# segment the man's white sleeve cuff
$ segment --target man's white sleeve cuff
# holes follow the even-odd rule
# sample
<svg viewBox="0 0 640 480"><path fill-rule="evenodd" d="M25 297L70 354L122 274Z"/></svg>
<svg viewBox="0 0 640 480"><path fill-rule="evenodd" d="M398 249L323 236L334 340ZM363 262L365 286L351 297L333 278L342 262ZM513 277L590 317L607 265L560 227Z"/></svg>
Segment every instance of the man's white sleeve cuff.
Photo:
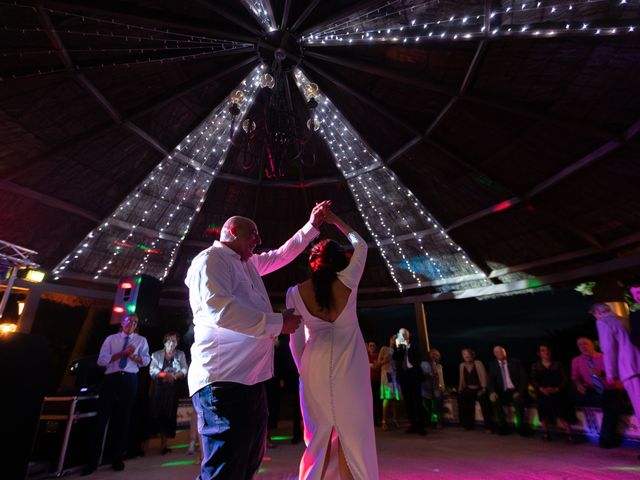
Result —
<svg viewBox="0 0 640 480"><path fill-rule="evenodd" d="M266 319L265 326L265 330L266 336L273 339L277 337L282 332L283 324L283 318L282 314L276 313L265 313Z"/></svg>
<svg viewBox="0 0 640 480"><path fill-rule="evenodd" d="M305 236L309 234L313 234L314 237L320 233L320 231L309 222L308 222L301 228L302 232Z"/></svg>

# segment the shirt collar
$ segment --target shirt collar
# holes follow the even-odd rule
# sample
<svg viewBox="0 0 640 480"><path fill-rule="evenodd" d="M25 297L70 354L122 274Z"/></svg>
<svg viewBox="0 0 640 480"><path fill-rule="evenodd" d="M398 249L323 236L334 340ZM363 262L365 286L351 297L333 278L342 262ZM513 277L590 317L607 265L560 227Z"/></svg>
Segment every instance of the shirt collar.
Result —
<svg viewBox="0 0 640 480"><path fill-rule="evenodd" d="M134 332L129 335L126 335L123 331L121 331L119 332L120 336L124 338L128 336L130 338L132 338L137 334Z"/></svg>
<svg viewBox="0 0 640 480"><path fill-rule="evenodd" d="M221 250L220 251L226 255L230 256L239 260L241 260L241 256L231 248L217 240L213 244L212 248L216 248Z"/></svg>

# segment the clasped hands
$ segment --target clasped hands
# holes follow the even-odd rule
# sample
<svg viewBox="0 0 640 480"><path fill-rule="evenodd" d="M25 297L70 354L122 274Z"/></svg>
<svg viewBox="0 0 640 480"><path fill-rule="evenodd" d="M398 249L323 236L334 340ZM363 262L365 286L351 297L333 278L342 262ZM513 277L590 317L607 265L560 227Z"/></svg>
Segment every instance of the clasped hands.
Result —
<svg viewBox="0 0 640 480"><path fill-rule="evenodd" d="M324 222L331 223L335 220L335 215L331 210L332 203L331 200L325 200L318 203L314 206L310 215L309 221L315 228L319 228Z"/></svg>

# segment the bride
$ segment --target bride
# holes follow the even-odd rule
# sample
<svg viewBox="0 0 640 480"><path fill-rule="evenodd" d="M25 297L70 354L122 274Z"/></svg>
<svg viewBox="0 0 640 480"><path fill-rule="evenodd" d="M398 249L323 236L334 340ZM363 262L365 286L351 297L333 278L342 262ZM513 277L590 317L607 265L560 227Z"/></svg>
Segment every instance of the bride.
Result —
<svg viewBox="0 0 640 480"><path fill-rule="evenodd" d="M293 308L301 317L304 328L300 328L290 337L290 347L300 374L300 396L304 422L304 439L307 447L301 460L299 474L300 480L335 479L378 480L378 471L373 420L368 356L356 315L357 288L365 266L367 246L362 238L328 208L325 221L336 226L348 239L355 251L349 260L341 245L331 240L324 240L313 246L309 259L311 274L309 279L288 289L286 298L287 308Z"/></svg>

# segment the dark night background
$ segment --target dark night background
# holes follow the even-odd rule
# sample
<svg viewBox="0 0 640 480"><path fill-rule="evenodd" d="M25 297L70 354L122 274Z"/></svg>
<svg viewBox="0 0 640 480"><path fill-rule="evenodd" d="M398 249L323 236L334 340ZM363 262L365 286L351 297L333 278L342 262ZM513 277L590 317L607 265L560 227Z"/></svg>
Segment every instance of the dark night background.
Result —
<svg viewBox="0 0 640 480"><path fill-rule="evenodd" d="M549 291L517 295L487 300L468 299L444 302L424 303L431 346L440 350L445 371L445 380L448 387L456 387L458 380L458 366L461 360L460 350L468 346L476 351L476 356L486 364L492 356L492 347L499 343L506 348L509 356L520 358L528 369L535 359L538 344L543 341L552 345L555 359L562 361L569 372L571 358L579 354L574 341L581 335L597 340L597 333L593 318L586 312L595 299L569 289L557 289ZM388 343L389 337L401 327L407 327L415 337L416 324L413 304L380 308L364 308L359 310L359 319L365 340L375 340L379 346Z"/></svg>

